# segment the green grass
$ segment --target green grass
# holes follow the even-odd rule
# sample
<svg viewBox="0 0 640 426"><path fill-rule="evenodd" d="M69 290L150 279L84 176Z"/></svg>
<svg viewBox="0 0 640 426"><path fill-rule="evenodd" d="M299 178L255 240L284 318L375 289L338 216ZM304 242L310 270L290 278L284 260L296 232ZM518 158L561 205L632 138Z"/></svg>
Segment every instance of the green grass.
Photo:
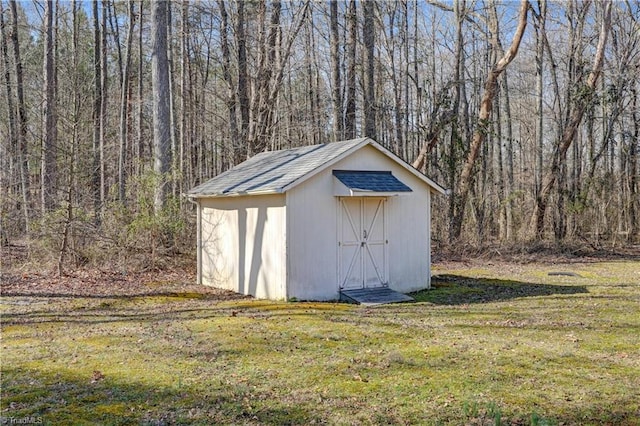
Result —
<svg viewBox="0 0 640 426"><path fill-rule="evenodd" d="M583 424L640 425L640 261L565 265L500 265L435 268L434 289L416 294L419 303L370 308L336 303L290 303L253 300L219 301L204 295L181 293L158 296L123 298L2 296L1 417L5 418L39 417L46 424L415 424L536 425ZM573 271L582 277L548 276L551 271Z"/></svg>

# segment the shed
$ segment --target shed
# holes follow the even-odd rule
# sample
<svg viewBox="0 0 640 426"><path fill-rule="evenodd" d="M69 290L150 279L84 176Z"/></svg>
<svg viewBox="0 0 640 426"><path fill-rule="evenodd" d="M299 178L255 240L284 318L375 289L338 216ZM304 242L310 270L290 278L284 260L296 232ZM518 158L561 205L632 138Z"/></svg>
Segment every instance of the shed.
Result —
<svg viewBox="0 0 640 426"><path fill-rule="evenodd" d="M346 290L386 287L404 293L430 288L430 198L433 193L444 193L444 189L371 138L351 140L261 153L189 191L187 196L197 204L197 278L200 283L266 299L335 300Z"/></svg>

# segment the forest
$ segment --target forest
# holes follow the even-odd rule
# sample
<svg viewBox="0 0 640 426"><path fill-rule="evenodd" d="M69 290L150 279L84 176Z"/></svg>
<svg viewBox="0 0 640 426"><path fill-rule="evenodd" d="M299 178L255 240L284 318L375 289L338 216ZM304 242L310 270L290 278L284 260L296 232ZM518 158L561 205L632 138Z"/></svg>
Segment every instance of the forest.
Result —
<svg viewBox="0 0 640 426"><path fill-rule="evenodd" d="M31 254L56 262L59 270L87 263L123 260L138 253L155 260L171 253L193 250L195 210L182 193L260 152L365 137L373 138L450 191L450 195L433 197L433 239L436 247L454 244L507 247L542 244L580 244L596 249L637 243L640 233L640 104L640 1L548 0L376 0L128 1L2 0L0 6L2 84L0 88L0 229L2 244L24 240Z"/></svg>

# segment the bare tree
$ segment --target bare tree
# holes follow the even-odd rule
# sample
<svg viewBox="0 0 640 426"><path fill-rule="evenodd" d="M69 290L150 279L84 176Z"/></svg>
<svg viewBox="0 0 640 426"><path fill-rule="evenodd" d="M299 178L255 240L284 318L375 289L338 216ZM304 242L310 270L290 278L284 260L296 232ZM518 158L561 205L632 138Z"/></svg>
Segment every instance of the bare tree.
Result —
<svg viewBox="0 0 640 426"><path fill-rule="evenodd" d="M8 193L12 192L10 182L15 172L15 160L18 150L14 100L11 78L4 15L4 10L2 2L0 2L0 48L2 52L4 71L4 75L9 126L9 139L8 143L0 142L0 167L2 167L2 171L0 171L0 193L2 196L0 203L0 247L4 246L8 241L5 222L6 212L7 207L5 205L8 201Z"/></svg>
<svg viewBox="0 0 640 426"><path fill-rule="evenodd" d="M93 149L92 153L93 159L93 168L92 191L94 206L94 215L96 223L100 223L101 213L101 205L102 201L100 195L101 191L100 187L101 183L100 164L101 161L100 152L102 112L102 90L101 47L101 36L98 3L96 0L92 5L94 33L94 41L93 45L94 51L93 61L94 75L94 93L93 116Z"/></svg>
<svg viewBox="0 0 640 426"><path fill-rule="evenodd" d="M363 36L365 71L364 75L365 79L364 84L365 89L364 96L364 102L365 136L376 139L376 116L374 75L375 53L375 0L363 2Z"/></svg>
<svg viewBox="0 0 640 426"><path fill-rule="evenodd" d="M129 23L127 35L127 43L121 81L120 112L120 140L118 160L118 192L120 201L126 202L126 185L127 175L126 168L129 137L129 128L128 123L129 117L130 95L130 76L132 47L135 21L134 0L128 0L128 13Z"/></svg>
<svg viewBox="0 0 640 426"><path fill-rule="evenodd" d="M237 20L235 29L237 42L238 80L238 99L240 111L241 125L241 137L236 141L231 141L237 146L234 146L234 162L238 163L247 159L247 151L249 130L250 110L248 88L247 52L245 28L246 24L245 20L244 1L239 1L237 7Z"/></svg>
<svg viewBox="0 0 640 426"><path fill-rule="evenodd" d="M236 87L232 76L231 67L231 58L228 38L228 16L224 0L218 0L221 17L221 26L220 30L222 57L222 67L223 77L227 84L227 97L226 101L229 126L229 135L231 141L237 141L239 136L237 122L237 106ZM231 166L234 164L227 164L226 157L223 152L223 167L225 170L227 166Z"/></svg>
<svg viewBox="0 0 640 426"><path fill-rule="evenodd" d="M105 149L105 141L108 122L107 115L108 98L107 45L107 23L108 7L107 0L103 0L102 5L101 43L100 74L101 74L100 89L102 94L101 98L100 115L100 139L99 146L100 168L100 216L103 216L106 197L106 172Z"/></svg>
<svg viewBox="0 0 640 426"><path fill-rule="evenodd" d="M186 172L185 155L185 151L187 146L188 136L188 122L190 88L188 84L188 69L190 65L189 56L189 4L188 0L182 0L181 17L180 57L181 63L181 113L180 136L179 164L183 175L190 177ZM237 137L237 125L235 125L236 131L235 139ZM191 182L187 178L185 182Z"/></svg>
<svg viewBox="0 0 640 426"><path fill-rule="evenodd" d="M152 5L151 31L152 35L152 70L153 112L154 170L157 180L154 199L154 206L156 214L165 207L168 193L168 180L171 164L171 127L169 73L169 66L167 52L167 6L165 0L153 0Z"/></svg>
<svg viewBox="0 0 640 426"><path fill-rule="evenodd" d="M81 101L80 96L78 48L78 1L72 2L72 65L73 75L72 77L74 90L73 97L73 110L71 136L71 148L67 163L68 169L68 181L66 205L66 216L63 227L63 234L58 256L57 269L58 276L64 275L64 265L70 243L71 235L70 237L72 223L74 219L75 172L77 164L77 156L78 134L79 130Z"/></svg>
<svg viewBox="0 0 640 426"><path fill-rule="evenodd" d="M545 214L550 196L561 168L565 164L567 152L572 143L587 106L594 95L598 79L602 70L606 45L611 23L611 0L605 0L603 4L604 10L594 61L586 83L582 88L582 96L578 99L560 139L555 149L550 169L544 177L541 191L536 200L536 206L530 222L530 228L531 236L539 240L543 236Z"/></svg>
<svg viewBox="0 0 640 426"><path fill-rule="evenodd" d="M330 39L331 59L332 81L333 124L333 132L335 141L343 139L343 127L342 86L340 54L340 40L338 16L338 0L329 0L330 16Z"/></svg>
<svg viewBox="0 0 640 426"><path fill-rule="evenodd" d="M42 106L43 111L42 136L41 186L42 212L47 213L53 209L57 200L56 193L57 189L57 161L56 116L54 48L53 28L54 6L51 0L45 1L44 56L43 67L44 85L43 90L44 96Z"/></svg>
<svg viewBox="0 0 640 426"><path fill-rule="evenodd" d="M262 40L258 62L257 78L251 100L249 133L248 138L248 155L251 156L265 150L273 133L273 126L274 108L282 83L285 67L290 55L293 44L305 20L309 7L309 1L305 2L298 11L287 39L278 47L277 43L280 30L282 6L280 1L274 1L272 5L268 29L258 36ZM260 19L266 20L266 5L261 1Z"/></svg>
<svg viewBox="0 0 640 426"><path fill-rule="evenodd" d="M489 73L486 82L478 116L478 122L475 129L468 156L461 174L458 190L455 195L456 199L457 210L454 215L452 223L453 231L452 235L456 239L460 237L467 199L473 180L473 169L481 147L488 131L488 127L493 105L493 101L498 85L498 78L517 54L526 27L529 5L528 0L522 0L520 5L519 12L518 24L510 47ZM491 29L493 36L493 43L497 48L498 42L497 17L492 15Z"/></svg>
<svg viewBox="0 0 640 426"><path fill-rule="evenodd" d="M356 137L356 64L357 30L358 26L356 0L350 0L347 13L348 38L346 50L346 62L347 66L346 73L346 98L345 121L344 127L345 131L345 138L350 139Z"/></svg>

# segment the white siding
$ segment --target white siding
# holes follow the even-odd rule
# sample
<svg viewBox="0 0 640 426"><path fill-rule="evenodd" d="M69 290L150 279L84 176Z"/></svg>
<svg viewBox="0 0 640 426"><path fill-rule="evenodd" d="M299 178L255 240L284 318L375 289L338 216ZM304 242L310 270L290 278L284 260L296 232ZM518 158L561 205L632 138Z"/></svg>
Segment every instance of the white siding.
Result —
<svg viewBox="0 0 640 426"><path fill-rule="evenodd" d="M284 194L256 196L201 199L202 263L201 267L203 284L231 290L244 294L251 294L258 298L279 299L286 299L286 211Z"/></svg>
<svg viewBox="0 0 640 426"><path fill-rule="evenodd" d="M389 268L389 286L397 291L407 292L427 288L430 284L430 192L426 184L371 146L366 146L287 192L288 223L287 223L289 283L288 297L303 300L331 300L339 297L337 229L338 201L333 194L333 169L352 170L391 170L396 177L410 187L414 192L388 198L388 206Z"/></svg>
<svg viewBox="0 0 640 426"><path fill-rule="evenodd" d="M287 225L288 271L288 298L295 298L299 300L335 300L339 298L339 292L337 280L337 221L337 203L333 193L333 184L331 170L325 170L317 175L287 192L288 221Z"/></svg>

